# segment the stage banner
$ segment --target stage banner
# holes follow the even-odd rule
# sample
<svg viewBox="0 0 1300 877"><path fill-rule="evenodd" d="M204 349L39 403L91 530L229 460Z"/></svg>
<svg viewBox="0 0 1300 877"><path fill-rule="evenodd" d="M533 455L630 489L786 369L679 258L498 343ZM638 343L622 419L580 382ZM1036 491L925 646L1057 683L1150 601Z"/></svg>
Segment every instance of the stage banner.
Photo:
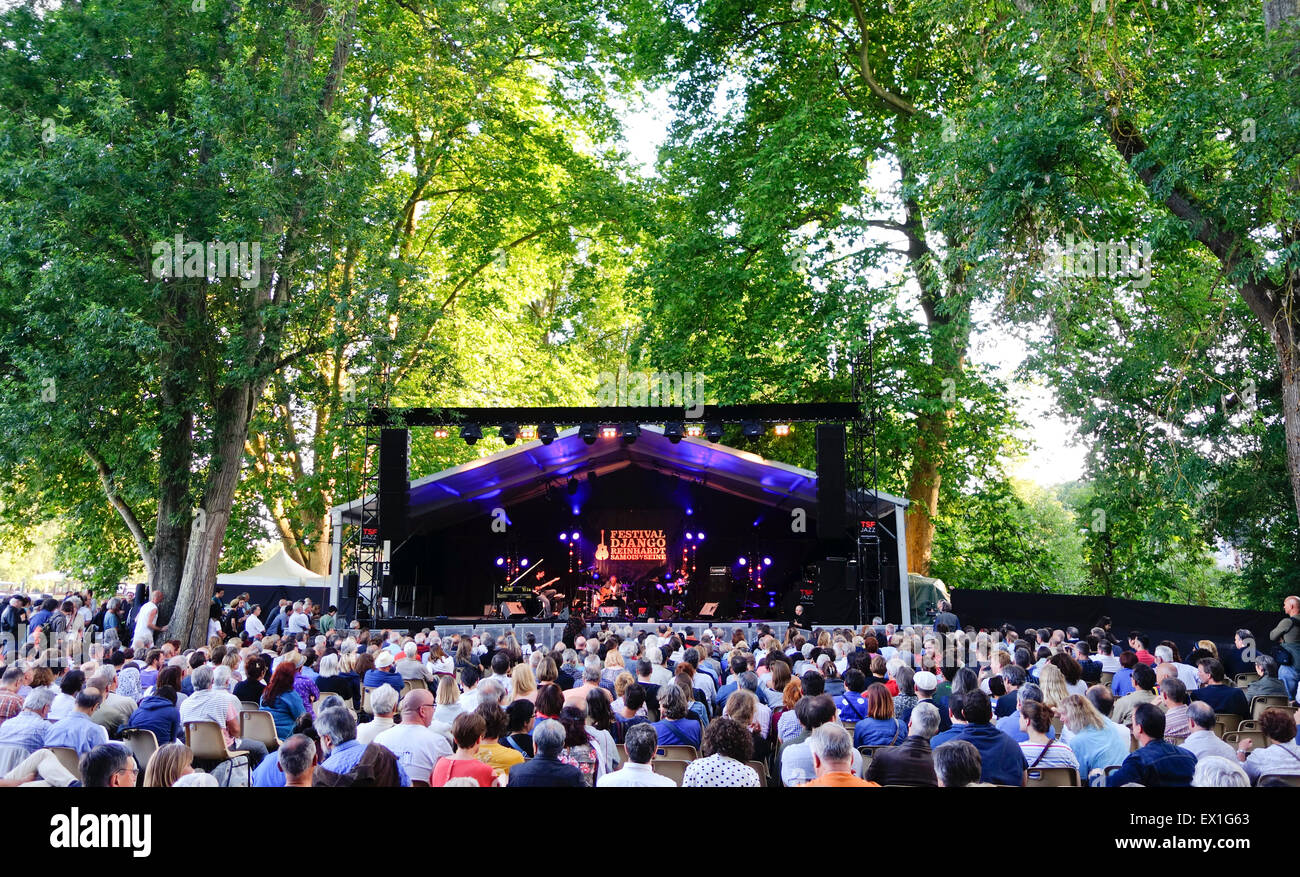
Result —
<svg viewBox="0 0 1300 877"><path fill-rule="evenodd" d="M615 575L625 584L652 577L662 580L665 574L674 573L681 564L684 518L681 512L673 510L601 510L587 519L588 531L583 535L596 545L594 557L597 571L604 577Z"/></svg>

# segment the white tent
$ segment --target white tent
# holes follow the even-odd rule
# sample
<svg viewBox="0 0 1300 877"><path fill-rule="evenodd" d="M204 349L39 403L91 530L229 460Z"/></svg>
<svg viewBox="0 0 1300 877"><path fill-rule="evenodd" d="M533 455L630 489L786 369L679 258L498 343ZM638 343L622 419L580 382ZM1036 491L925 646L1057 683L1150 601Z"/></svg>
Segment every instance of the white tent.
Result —
<svg viewBox="0 0 1300 877"><path fill-rule="evenodd" d="M297 587L306 586L324 586L328 584L326 578L316 574L287 556L282 545L279 551L269 559L254 567L240 572L219 574L216 583L223 585L249 585Z"/></svg>

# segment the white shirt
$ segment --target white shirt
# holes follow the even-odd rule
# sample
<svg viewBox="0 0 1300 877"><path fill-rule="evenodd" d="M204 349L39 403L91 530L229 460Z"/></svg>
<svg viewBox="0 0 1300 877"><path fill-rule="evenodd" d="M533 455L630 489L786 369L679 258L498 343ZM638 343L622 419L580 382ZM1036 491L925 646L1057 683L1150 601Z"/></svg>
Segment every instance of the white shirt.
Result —
<svg viewBox="0 0 1300 877"><path fill-rule="evenodd" d="M692 760L684 772L682 787L759 787L760 783L759 776L753 768L742 762L719 754Z"/></svg>
<svg viewBox="0 0 1300 877"><path fill-rule="evenodd" d="M618 771L601 776L596 783L596 787L676 787L676 783L671 778L654 773L651 765L628 762Z"/></svg>
<svg viewBox="0 0 1300 877"><path fill-rule="evenodd" d="M251 637L255 637L261 635L265 632L265 626L257 616L250 615L246 620L245 625L245 630Z"/></svg>
<svg viewBox="0 0 1300 877"><path fill-rule="evenodd" d="M295 634L308 632L310 628L310 620L306 613L302 612L295 612L288 618L287 627L290 633Z"/></svg>
<svg viewBox="0 0 1300 877"><path fill-rule="evenodd" d="M1173 663L1173 666L1176 668L1179 680L1183 682L1188 692L1196 690L1200 687L1200 683L1199 676L1196 669L1189 665L1181 663Z"/></svg>
<svg viewBox="0 0 1300 877"><path fill-rule="evenodd" d="M439 758L452 755L451 747L442 735L414 721L408 721L394 726L376 735L372 740L393 752L410 778L427 782L432 774L433 767Z"/></svg>
<svg viewBox="0 0 1300 877"><path fill-rule="evenodd" d="M673 675L667 668L660 664L652 664L652 668L650 676L651 683L661 686L669 684L673 681Z"/></svg>
<svg viewBox="0 0 1300 877"><path fill-rule="evenodd" d="M1179 747L1188 751L1195 755L1199 761L1207 757L1217 756L1226 758L1234 763L1237 763L1236 749L1216 736L1212 731L1193 726L1195 729Z"/></svg>
<svg viewBox="0 0 1300 877"><path fill-rule="evenodd" d="M141 608L136 620L135 637L145 639L152 642L153 632L150 626L156 624L158 613L158 605L150 600Z"/></svg>
<svg viewBox="0 0 1300 877"><path fill-rule="evenodd" d="M393 717L377 717L368 722L357 725L357 735L356 740L363 745L373 742L380 734L397 727Z"/></svg>

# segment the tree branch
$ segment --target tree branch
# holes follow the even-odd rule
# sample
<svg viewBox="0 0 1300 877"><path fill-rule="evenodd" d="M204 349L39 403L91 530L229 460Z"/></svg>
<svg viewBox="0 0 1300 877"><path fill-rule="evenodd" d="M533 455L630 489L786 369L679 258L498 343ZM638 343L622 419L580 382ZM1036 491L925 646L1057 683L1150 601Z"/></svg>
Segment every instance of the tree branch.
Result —
<svg viewBox="0 0 1300 877"><path fill-rule="evenodd" d="M147 578L152 581L153 571L152 548L134 511L121 496L117 488L111 468L100 454L88 444L83 444L83 449L96 468L105 493L110 503L118 513L130 531L135 541L144 566Z"/></svg>

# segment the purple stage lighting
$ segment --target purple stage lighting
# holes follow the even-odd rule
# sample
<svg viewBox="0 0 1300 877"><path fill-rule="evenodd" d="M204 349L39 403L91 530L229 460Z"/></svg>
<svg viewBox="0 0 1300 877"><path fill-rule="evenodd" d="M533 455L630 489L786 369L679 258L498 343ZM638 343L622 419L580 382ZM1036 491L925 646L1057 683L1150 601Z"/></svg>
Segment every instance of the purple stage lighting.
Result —
<svg viewBox="0 0 1300 877"><path fill-rule="evenodd" d="M529 563L527 558L523 558L521 562L521 567L526 567L530 564Z"/></svg>
<svg viewBox="0 0 1300 877"><path fill-rule="evenodd" d="M702 532L697 532L696 536L697 540L702 541L705 539L705 534Z"/></svg>
<svg viewBox="0 0 1300 877"><path fill-rule="evenodd" d="M685 509L685 513L688 517L689 516L693 515L693 508L689 507Z"/></svg>
<svg viewBox="0 0 1300 877"><path fill-rule="evenodd" d="M743 566L745 566L747 562L745 557L741 556L743 557L738 558L738 565Z"/></svg>
<svg viewBox="0 0 1300 877"><path fill-rule="evenodd" d="M772 562L771 557L764 557L763 562L764 566L771 566Z"/></svg>
<svg viewBox="0 0 1300 877"><path fill-rule="evenodd" d="M693 540L694 538L693 534L689 532L688 531L685 535L687 540Z"/></svg>
<svg viewBox="0 0 1300 877"><path fill-rule="evenodd" d="M568 540L568 534L564 533L560 533L559 536L560 541L564 542Z"/></svg>
<svg viewBox="0 0 1300 877"><path fill-rule="evenodd" d="M580 532L576 531L572 533L572 541L580 541L581 536Z"/></svg>
<svg viewBox="0 0 1300 877"><path fill-rule="evenodd" d="M498 557L495 562L497 566L503 566L506 560L502 557Z"/></svg>

